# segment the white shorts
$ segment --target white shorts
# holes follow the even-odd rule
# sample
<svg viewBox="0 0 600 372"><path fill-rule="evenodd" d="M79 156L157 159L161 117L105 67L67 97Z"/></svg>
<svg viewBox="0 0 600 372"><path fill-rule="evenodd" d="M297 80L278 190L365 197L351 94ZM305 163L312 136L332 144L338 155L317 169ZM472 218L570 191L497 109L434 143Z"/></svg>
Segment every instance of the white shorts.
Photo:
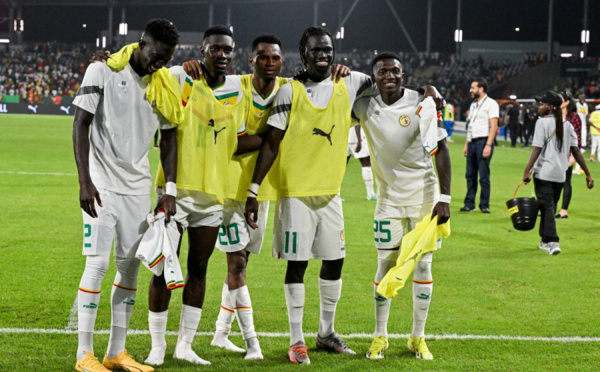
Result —
<svg viewBox="0 0 600 372"><path fill-rule="evenodd" d="M402 207L383 204L378 202L375 209L374 222L374 239L376 248L382 250L390 250L401 246L401 242L404 235L413 230L417 223L421 222L425 216L430 216L437 201L435 203L418 206L406 206ZM441 248L441 238L438 242L438 248Z"/></svg>
<svg viewBox="0 0 600 372"><path fill-rule="evenodd" d="M358 140L354 128L351 128L349 133L348 150L347 156L353 155L357 159L365 158L370 156L368 145L365 135L363 130L361 130L361 150L358 152L355 151Z"/></svg>
<svg viewBox="0 0 600 372"><path fill-rule="evenodd" d="M240 201L228 199L225 202L223 214L223 221L219 228L219 234L216 245L218 249L224 252L238 252L245 248L249 253L259 254L264 238L267 223L269 208L269 201L262 201L258 202L258 229L252 229L246 222L244 213L245 209L245 201Z"/></svg>
<svg viewBox="0 0 600 372"><path fill-rule="evenodd" d="M86 213L82 211L84 227L83 232L83 255L100 255L109 257L114 242L115 257L126 258L133 258L143 235L147 229L146 217L150 210L151 203L150 195L123 195L102 189L98 190L103 207L99 207L96 203L97 218L93 218Z"/></svg>
<svg viewBox="0 0 600 372"><path fill-rule="evenodd" d="M323 196L295 198L282 197L277 202L274 222L273 257L291 261L306 261L312 258L323 260L337 260L345 257L345 233L341 199L339 195Z"/></svg>
<svg viewBox="0 0 600 372"><path fill-rule="evenodd" d="M217 199L214 195L198 191L178 190L178 195L176 201L176 206L177 210L174 217L175 221L182 225L184 229L203 226L212 227L216 227L220 225L223 219L223 205L219 203ZM162 196L162 188L157 188L157 203Z"/></svg>

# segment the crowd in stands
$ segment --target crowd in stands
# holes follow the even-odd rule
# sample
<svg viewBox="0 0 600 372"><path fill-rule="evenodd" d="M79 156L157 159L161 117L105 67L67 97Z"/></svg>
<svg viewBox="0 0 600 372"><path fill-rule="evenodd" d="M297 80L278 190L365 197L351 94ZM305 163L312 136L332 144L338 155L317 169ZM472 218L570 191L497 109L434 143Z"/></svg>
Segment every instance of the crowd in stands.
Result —
<svg viewBox="0 0 600 372"><path fill-rule="evenodd" d="M72 45L51 42L30 44L21 49L10 49L0 50L0 96L18 96L20 102L36 103L49 102L60 104L61 99L72 99L76 93L92 53L96 50L95 46L82 44ZM520 61L487 61L482 58L471 60L458 60L454 54L430 53L401 53L405 75L404 85L414 85L431 84L437 87L447 100L457 105L465 104L470 101L469 89L472 79L476 77L486 77L491 88L504 83L513 76L522 72L540 60L539 56L527 55ZM338 53L336 62L347 65L353 70L370 74L370 62L374 55L374 51L355 51ZM252 72L248 62L251 54L250 48L237 48L230 70L231 74L243 74ZM296 50L284 51L284 64L281 76L291 76L303 66ZM184 47L177 49L170 65L180 64L187 60L200 58L200 47ZM597 86L599 79L587 83L583 89L600 92Z"/></svg>
<svg viewBox="0 0 600 372"><path fill-rule="evenodd" d="M75 45L52 42L25 45L22 49L8 49L0 50L0 96L18 96L20 102L26 102L34 104L52 101L56 104L60 104L64 97L74 97L78 89L92 52L95 48L90 45L80 44Z"/></svg>

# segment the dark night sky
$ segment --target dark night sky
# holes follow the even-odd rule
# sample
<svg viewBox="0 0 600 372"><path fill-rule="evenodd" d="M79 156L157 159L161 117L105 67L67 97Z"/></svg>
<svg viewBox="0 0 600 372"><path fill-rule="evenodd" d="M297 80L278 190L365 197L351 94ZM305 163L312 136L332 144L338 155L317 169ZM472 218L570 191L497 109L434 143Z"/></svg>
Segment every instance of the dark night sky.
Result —
<svg viewBox="0 0 600 372"><path fill-rule="evenodd" d="M465 40L492 40L547 41L548 0L463 0L461 22ZM312 23L313 15L312 3L305 1L292 1L281 3L241 4L232 6L232 19L237 45L249 45L253 37L263 32L271 32L281 37L285 49L295 49L301 32ZM29 6L22 9L26 27L24 41L69 41L94 42L100 29L106 29L108 22L108 10L104 7ZM343 47L345 51L354 48L366 48L382 50L411 50L408 43L384 0L361 0L345 25L346 36ZM148 19L160 17L172 20L180 31L193 31L202 32L208 25L208 7L204 5L180 5L176 6L140 6L127 8L127 19L130 29L142 29ZM583 0L554 0L554 15L553 38L562 45L580 45L580 32L583 26ZM457 0L433 0L432 33L432 51L454 52L453 32L456 27ZM427 0L391 0L419 50L425 50L426 43ZM589 23L591 32L590 55L600 55L600 23L595 22L594 14L600 14L600 1L590 0L589 5ZM320 22L326 22L332 31L337 23L336 2L320 3ZM226 23L226 5L215 5L214 23ZM113 15L116 28L121 18L121 7L115 7ZM0 3L0 18L8 13L5 3ZM353 0L343 0L344 11L348 10ZM0 27L6 29L8 23L1 23ZM520 32L515 32L515 27L520 27ZM81 27L84 22L88 28Z"/></svg>

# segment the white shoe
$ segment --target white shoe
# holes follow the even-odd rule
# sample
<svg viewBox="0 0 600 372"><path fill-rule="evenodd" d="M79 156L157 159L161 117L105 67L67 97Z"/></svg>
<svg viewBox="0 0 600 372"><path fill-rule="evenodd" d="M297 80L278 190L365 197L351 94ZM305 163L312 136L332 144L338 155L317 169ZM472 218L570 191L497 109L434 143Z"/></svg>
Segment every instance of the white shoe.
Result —
<svg viewBox="0 0 600 372"><path fill-rule="evenodd" d="M213 346L226 349L228 351L240 353L242 353L246 352L246 350L237 346L230 341L226 336L225 338L217 337L215 333L215 336L210 344L212 346Z"/></svg>
<svg viewBox="0 0 600 372"><path fill-rule="evenodd" d="M551 255L557 255L562 252L561 251L560 247L558 242L552 242L547 244L549 244L548 254Z"/></svg>
<svg viewBox="0 0 600 372"><path fill-rule="evenodd" d="M548 243L540 242L539 249L541 249L547 251L548 251L550 247L550 243Z"/></svg>
<svg viewBox="0 0 600 372"><path fill-rule="evenodd" d="M166 350L166 348L152 348L148 356L145 361L146 364L155 365L162 365L164 362L164 358Z"/></svg>
<svg viewBox="0 0 600 372"><path fill-rule="evenodd" d="M190 348L183 347L177 346L173 358L183 360L196 364L201 365L211 365L210 362L201 358Z"/></svg>

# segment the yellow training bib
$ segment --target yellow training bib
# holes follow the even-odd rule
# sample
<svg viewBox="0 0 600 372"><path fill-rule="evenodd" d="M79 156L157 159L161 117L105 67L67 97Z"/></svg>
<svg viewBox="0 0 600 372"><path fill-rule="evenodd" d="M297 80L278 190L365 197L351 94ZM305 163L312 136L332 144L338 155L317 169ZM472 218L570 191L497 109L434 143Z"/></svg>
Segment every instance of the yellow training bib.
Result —
<svg viewBox="0 0 600 372"><path fill-rule="evenodd" d="M244 100L232 105L225 105L217 100L203 77L199 80L194 82L190 96L184 110L185 116L183 123L177 127L177 189L200 191L215 195L220 202L224 201L229 179L227 173L230 161L237 147L237 130L243 121L245 112ZM165 181L162 167L159 163L156 186L165 186Z"/></svg>
<svg viewBox="0 0 600 372"><path fill-rule="evenodd" d="M334 87L333 94L326 108L321 109L314 106L310 101L302 84L295 80L291 82L293 92L292 105L288 120L288 126L279 150L279 191L281 196L290 197L298 197L328 195L334 195L338 193L345 173L349 129L351 125L351 106L345 82L342 78Z"/></svg>

